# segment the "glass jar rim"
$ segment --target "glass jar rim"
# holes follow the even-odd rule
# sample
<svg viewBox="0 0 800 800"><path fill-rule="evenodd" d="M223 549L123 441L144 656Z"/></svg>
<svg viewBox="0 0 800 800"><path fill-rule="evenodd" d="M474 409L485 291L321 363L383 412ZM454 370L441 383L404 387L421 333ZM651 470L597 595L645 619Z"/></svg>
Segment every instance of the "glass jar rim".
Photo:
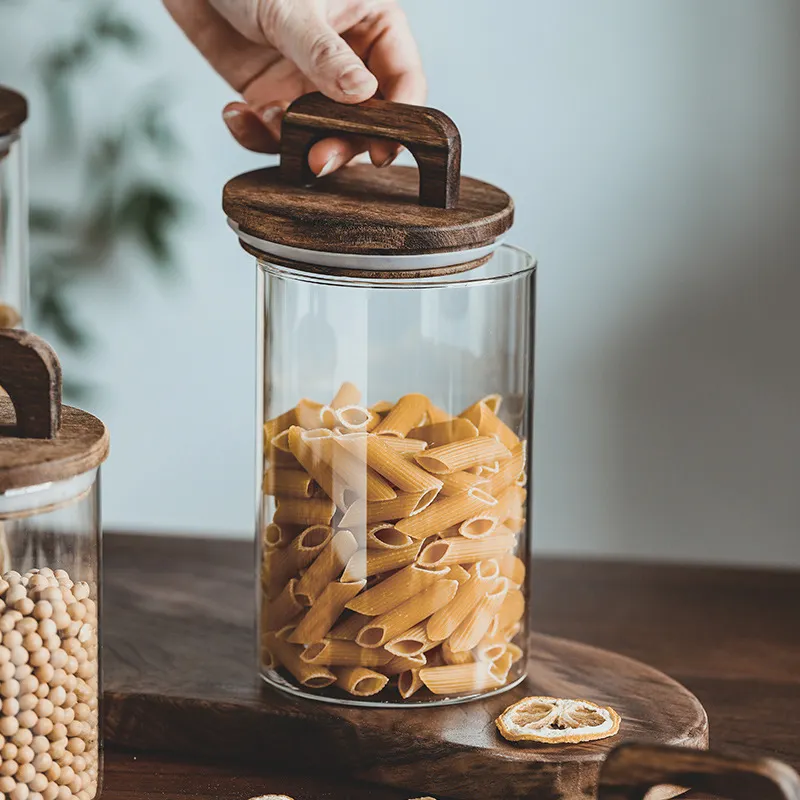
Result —
<svg viewBox="0 0 800 800"><path fill-rule="evenodd" d="M421 274L411 277L391 277L391 273L383 273L379 278L373 273L365 273L364 277L350 273L344 274L334 271L312 271L297 267L279 264L270 260L267 254L256 256L259 266L273 275L315 284L343 286L374 289L410 289L439 288L496 284L519 279L536 270L538 263L532 254L518 246L502 243L493 252L486 262L475 267L447 274L435 273L429 275ZM500 253L513 254L518 262L512 269L492 274L490 267Z"/></svg>

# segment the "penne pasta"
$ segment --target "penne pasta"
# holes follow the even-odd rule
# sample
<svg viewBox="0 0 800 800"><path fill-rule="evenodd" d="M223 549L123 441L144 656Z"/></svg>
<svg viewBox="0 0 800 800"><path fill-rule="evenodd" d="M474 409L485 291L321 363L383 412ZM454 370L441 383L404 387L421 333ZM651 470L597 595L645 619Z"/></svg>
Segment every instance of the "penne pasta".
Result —
<svg viewBox="0 0 800 800"><path fill-rule="evenodd" d="M299 602L304 606L310 606L314 603L329 584L340 576L346 564L359 547L352 533L347 530L339 530L331 539L310 565L297 584L296 595Z"/></svg>
<svg viewBox="0 0 800 800"><path fill-rule="evenodd" d="M410 493L424 492L431 489L440 490L442 482L385 444L385 437L374 435L363 436L363 441L359 442L357 438L351 437L342 437L341 441L344 446L358 448L359 453L365 453L367 465L394 486L403 492Z"/></svg>
<svg viewBox="0 0 800 800"><path fill-rule="evenodd" d="M453 564L462 564L473 563L485 559L498 558L507 553L513 551L516 545L516 537L510 534L496 534L483 539L467 539L463 537L454 537L429 543L420 554L417 560L420 565L428 568Z"/></svg>
<svg viewBox="0 0 800 800"><path fill-rule="evenodd" d="M479 435L477 427L468 420L456 417L443 422L437 422L412 429L408 434L409 438L425 440L429 447L433 448L459 441L475 438Z"/></svg>
<svg viewBox="0 0 800 800"><path fill-rule="evenodd" d="M313 525L308 527L296 538L292 542L289 548L293 558L294 567L296 571L303 569L314 561L329 543L333 535L332 527L325 525Z"/></svg>
<svg viewBox="0 0 800 800"><path fill-rule="evenodd" d="M313 493L313 480L305 471L290 469L281 469L273 467L265 472L262 487L264 494L298 498L310 498Z"/></svg>
<svg viewBox="0 0 800 800"><path fill-rule="evenodd" d="M427 508L434 500L437 494L435 490L426 490L428 491L410 494L398 493L396 499L366 503L362 500L357 501L348 508L341 522L342 526L350 528L355 524L370 525L380 522L395 521L414 515Z"/></svg>
<svg viewBox="0 0 800 800"><path fill-rule="evenodd" d="M374 549L390 549L395 550L411 545L414 541L411 537L398 531L392 524L386 523L381 523L371 526L367 531L366 538L367 548Z"/></svg>
<svg viewBox="0 0 800 800"><path fill-rule="evenodd" d="M502 686L505 682L506 676L503 672L504 665L498 666L497 662L473 662L471 663L420 668L419 676L424 685L434 694L441 695L454 695L477 692Z"/></svg>
<svg viewBox="0 0 800 800"><path fill-rule="evenodd" d="M512 665L516 663L522 659L524 655L522 648L510 641L507 645L507 652L510 656Z"/></svg>
<svg viewBox="0 0 800 800"><path fill-rule="evenodd" d="M526 452L525 443L521 442L511 450L511 459L501 463L500 469L497 473L486 478L486 483L482 485L482 488L491 494L497 496L506 488L515 483L521 474L524 474L526 463Z"/></svg>
<svg viewBox="0 0 800 800"><path fill-rule="evenodd" d="M523 593L518 589L509 589L502 602L497 613L497 626L500 631L504 631L508 629L522 618L525 610L525 599Z"/></svg>
<svg viewBox="0 0 800 800"><path fill-rule="evenodd" d="M441 641L451 636L474 609L495 582L498 569L496 561L488 560L476 564L472 570L469 579L464 583L460 585L455 596L452 601L431 616L427 623L428 636L433 640Z"/></svg>
<svg viewBox="0 0 800 800"><path fill-rule="evenodd" d="M490 512L497 502L493 497L479 489L473 488L462 494L444 498L434 502L426 508L415 513L411 516L396 523L395 527L400 531L407 534L416 539L421 539L439 532L479 514Z"/></svg>
<svg viewBox="0 0 800 800"><path fill-rule="evenodd" d="M334 503L326 498L308 499L291 498L287 497L278 499L275 512L273 516L273 522L280 524L290 524L306 526L320 524L329 524L333 518L335 507Z"/></svg>
<svg viewBox="0 0 800 800"><path fill-rule="evenodd" d="M424 686L419 676L419 669L413 669L402 672L398 677L398 690L401 696L406 700Z"/></svg>
<svg viewBox="0 0 800 800"><path fill-rule="evenodd" d="M318 689L328 687L336 681L336 675L324 666L314 665L305 662L299 657L303 649L289 643L280 635L270 631L264 638L264 646L276 661L291 673L296 680L305 687Z"/></svg>
<svg viewBox="0 0 800 800"><path fill-rule="evenodd" d="M428 444L424 441L411 438L396 438L387 436L382 439L385 446L390 448L396 452L407 455L416 453L425 450Z"/></svg>
<svg viewBox="0 0 800 800"><path fill-rule="evenodd" d="M262 612L262 631L274 631L283 628L304 610L296 595L297 579L291 578L275 599L264 605Z"/></svg>
<svg viewBox="0 0 800 800"><path fill-rule="evenodd" d="M354 501L365 497L369 501L382 501L395 499L398 495L388 482L367 465L366 452L366 434L354 434L334 437L331 445L332 467L334 473L355 495L350 501L345 492L345 503L347 507Z"/></svg>
<svg viewBox="0 0 800 800"><path fill-rule="evenodd" d="M370 621L370 617L363 615L345 611L337 624L328 632L327 639L346 641L354 641L359 630Z"/></svg>
<svg viewBox="0 0 800 800"><path fill-rule="evenodd" d="M522 629L522 622L517 622L504 631L503 633L508 641L510 641L516 637L520 633Z"/></svg>
<svg viewBox="0 0 800 800"><path fill-rule="evenodd" d="M382 649L370 649L361 647L352 641L326 639L309 645L301 655L301 659L308 663L329 666L350 666L379 667L384 665L392 659L392 654Z"/></svg>
<svg viewBox="0 0 800 800"><path fill-rule="evenodd" d="M391 639L422 621L448 603L455 594L459 583L454 580L442 579L431 585L415 596L398 605L388 612L376 617L361 630L356 638L356 642L366 647L380 647Z"/></svg>
<svg viewBox="0 0 800 800"><path fill-rule="evenodd" d="M372 413L380 415L384 415L388 413L394 407L394 403L385 400L383 401L379 401L369 407L369 409Z"/></svg>
<svg viewBox="0 0 800 800"><path fill-rule="evenodd" d="M506 683L508 679L508 674L513 663L513 654L508 647L505 652L495 659L493 661L493 671L500 680L501 685Z"/></svg>
<svg viewBox="0 0 800 800"><path fill-rule="evenodd" d="M490 463L478 465L478 466L468 468L467 471L479 477L488 478L498 473L501 465L500 461L496 460Z"/></svg>
<svg viewBox="0 0 800 800"><path fill-rule="evenodd" d="M485 396L480 402L486 405L493 414L497 415L502 404L502 395L495 393Z"/></svg>
<svg viewBox="0 0 800 800"><path fill-rule="evenodd" d="M400 398L393 408L389 411L374 430L376 434L398 437L405 437L411 429L420 425L425 419L429 404L429 400L425 395L417 394L409 394Z"/></svg>
<svg viewBox="0 0 800 800"><path fill-rule="evenodd" d="M470 651L454 653L450 647L449 641L445 640L441 646L442 657L445 663L450 665L467 664L473 663L476 660Z"/></svg>
<svg viewBox="0 0 800 800"><path fill-rule="evenodd" d="M512 588L519 588L525 583L526 569L525 563L518 557L510 553L507 553L498 558L498 562L500 574L508 579L509 583Z"/></svg>
<svg viewBox="0 0 800 800"><path fill-rule="evenodd" d="M470 579L470 573L458 564L449 566L448 571L445 577L455 580L461 585Z"/></svg>
<svg viewBox="0 0 800 800"><path fill-rule="evenodd" d="M430 402L429 403L427 413L427 421L432 424L449 421L454 418L453 415Z"/></svg>
<svg viewBox="0 0 800 800"><path fill-rule="evenodd" d="M475 475L465 471L461 471L438 476L442 482L442 487L440 491L440 496L447 497L462 493L476 487L484 488L485 479L481 476Z"/></svg>
<svg viewBox="0 0 800 800"><path fill-rule="evenodd" d="M468 420L476 426L481 436L493 436L510 450L520 443L519 437L495 415L486 403L480 401L461 412L459 416Z"/></svg>
<svg viewBox="0 0 800 800"><path fill-rule="evenodd" d="M524 510L527 493L525 489L512 484L503 490L497 497L497 507L495 510L497 518L501 521L511 518L513 519L524 518Z"/></svg>
<svg viewBox="0 0 800 800"><path fill-rule="evenodd" d="M361 550L354 554L346 566L342 576L343 580L359 580L393 570L399 569L413 563L420 551L423 542L416 541L406 547L389 550Z"/></svg>
<svg viewBox="0 0 800 800"><path fill-rule="evenodd" d="M304 469L309 473L327 496L330 500L342 502L341 495L344 487L334 487L334 479L330 456L324 458L325 454L329 452L330 444L319 444L323 440L330 440L333 434L326 429L317 429L305 431L296 425L288 430L288 442L291 452ZM312 448L311 442L316 445Z"/></svg>
<svg viewBox="0 0 800 800"><path fill-rule="evenodd" d="M293 408L288 411L281 414L276 417L265 422L263 427L264 445L264 450L267 451L270 444L277 435L287 430L292 426L297 424L296 408Z"/></svg>
<svg viewBox="0 0 800 800"><path fill-rule="evenodd" d="M381 691L388 682L388 676L361 666L345 667L337 671L336 686L353 695L362 697L374 695Z"/></svg>
<svg viewBox="0 0 800 800"><path fill-rule="evenodd" d="M495 578L491 588L482 595L474 607L449 638L449 644L452 652L464 652L474 649L486 635L507 594L509 584L505 578Z"/></svg>
<svg viewBox="0 0 800 800"><path fill-rule="evenodd" d="M331 401L330 406L334 411L346 406L355 405L361 401L361 392L353 383L347 381L343 382Z"/></svg>
<svg viewBox="0 0 800 800"><path fill-rule="evenodd" d="M512 454L506 446L492 436L480 436L475 438L452 442L428 449L423 453L415 455L416 462L423 468L429 472L437 474L447 474L465 470L481 464L490 464L497 460L510 459Z"/></svg>
<svg viewBox="0 0 800 800"><path fill-rule="evenodd" d="M298 403L295 410L296 414L297 425L307 430L311 430L321 428L332 428L336 423L336 418L333 409L329 406L307 399L301 399Z"/></svg>
<svg viewBox="0 0 800 800"><path fill-rule="evenodd" d="M466 538L479 539L488 537L494 532L498 524L498 520L497 516L477 515L465 521L458 526L458 531L459 535Z"/></svg>
<svg viewBox="0 0 800 800"><path fill-rule="evenodd" d="M425 652L437 646L442 641L431 639L428 634L426 623L424 621L417 624L408 630L396 636L387 642L383 649L394 655L403 656L414 656Z"/></svg>
<svg viewBox="0 0 800 800"><path fill-rule="evenodd" d="M275 467L281 467L289 469L298 469L300 465L292 453L289 447L288 438L289 431L285 430L274 437L265 448L265 457L270 464Z"/></svg>
<svg viewBox="0 0 800 800"><path fill-rule="evenodd" d="M412 669L418 669L427 664L427 659L425 654L421 654L413 657L395 656L381 668L382 672L389 677L393 677L398 675L405 671Z"/></svg>
<svg viewBox="0 0 800 800"><path fill-rule="evenodd" d="M287 548L270 548L264 552L262 562L261 579L263 591L269 599L273 599L281 592L288 581L297 572L296 553L288 546Z"/></svg>
<svg viewBox="0 0 800 800"><path fill-rule="evenodd" d="M281 525L274 523L270 523L264 528L263 542L266 547L284 548L303 530L300 526Z"/></svg>
<svg viewBox="0 0 800 800"><path fill-rule="evenodd" d="M375 428L380 422L380 416L361 406L355 405L349 405L336 410L335 413L336 419L345 432L366 432Z"/></svg>
<svg viewBox="0 0 800 800"><path fill-rule="evenodd" d="M410 564L374 586L360 594L347 603L347 608L358 613L373 616L385 614L447 575L449 569L445 568L431 570L423 569L415 564Z"/></svg>
<svg viewBox="0 0 800 800"><path fill-rule="evenodd" d="M325 637L343 612L347 603L359 592L365 587L365 581L346 582L332 581L323 591L300 623L288 637L288 641L298 644L308 644L320 641Z"/></svg>

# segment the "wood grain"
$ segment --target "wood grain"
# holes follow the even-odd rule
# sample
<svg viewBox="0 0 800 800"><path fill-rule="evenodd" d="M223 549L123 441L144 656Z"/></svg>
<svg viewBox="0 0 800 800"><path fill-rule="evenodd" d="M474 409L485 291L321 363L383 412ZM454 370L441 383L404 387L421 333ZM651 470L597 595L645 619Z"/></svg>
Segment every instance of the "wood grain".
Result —
<svg viewBox="0 0 800 800"><path fill-rule="evenodd" d="M697 790L733 800L800 800L800 779L795 771L787 765L774 759L742 759L715 753L638 744L627 744L619 747L610 754L601 769L597 800L642 800L653 795L647 793L655 788L670 785Z"/></svg>
<svg viewBox="0 0 800 800"><path fill-rule="evenodd" d="M10 133L18 128L26 121L28 114L28 108L26 99L22 95L7 87L0 86L0 135L4 135Z"/></svg>
<svg viewBox="0 0 800 800"><path fill-rule="evenodd" d="M419 205L448 209L457 207L460 185L461 141L457 127L449 117L436 109L393 102L375 98L353 105L336 103L317 91L300 97L289 106L283 119L281 132L280 175L288 184L311 185L316 179L308 164L308 154L313 144L334 133L392 140L403 144L416 159L419 176Z"/></svg>
<svg viewBox="0 0 800 800"><path fill-rule="evenodd" d="M416 792L465 798L541 796L574 800L593 790L600 763L616 742L631 739L699 747L707 742L707 720L698 700L672 680L645 665L611 653L539 634L531 638L531 672L526 684L500 696L469 704L431 709L390 710L345 708L287 697L265 687L255 675L252 556L231 560L231 545L213 546L184 540L153 545L131 541L124 558L118 541L116 566L106 573L105 593L108 603L105 620L106 687L105 704L106 733L110 742L147 749L246 760L300 769L339 770L363 779ZM583 697L614 706L623 716L621 735L615 739L561 747L511 745L496 734L494 720L506 706L529 693Z"/></svg>

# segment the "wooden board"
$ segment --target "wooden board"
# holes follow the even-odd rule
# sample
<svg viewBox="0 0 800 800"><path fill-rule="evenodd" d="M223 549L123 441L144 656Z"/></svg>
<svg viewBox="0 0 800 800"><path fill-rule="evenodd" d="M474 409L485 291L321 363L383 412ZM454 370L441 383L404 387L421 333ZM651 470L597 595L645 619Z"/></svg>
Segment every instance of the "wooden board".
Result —
<svg viewBox="0 0 800 800"><path fill-rule="evenodd" d="M469 799L529 797L575 800L593 797L599 765L612 746L626 739L703 748L708 742L706 713L695 697L663 674L625 657L569 641L541 635L533 636L530 676L526 684L503 695L483 701L435 709L384 710L344 708L287 697L265 687L256 675L252 628L254 596L251 558L237 546L176 539L148 559L141 558L149 540L125 539L115 544L115 568L105 582L104 651L106 658L105 735L112 743L139 748L239 760L307 770L347 773L366 780L407 789L409 793ZM521 747L503 741L496 732L493 720L506 706L527 693L582 697L615 706L624 718L619 738L584 745Z"/></svg>

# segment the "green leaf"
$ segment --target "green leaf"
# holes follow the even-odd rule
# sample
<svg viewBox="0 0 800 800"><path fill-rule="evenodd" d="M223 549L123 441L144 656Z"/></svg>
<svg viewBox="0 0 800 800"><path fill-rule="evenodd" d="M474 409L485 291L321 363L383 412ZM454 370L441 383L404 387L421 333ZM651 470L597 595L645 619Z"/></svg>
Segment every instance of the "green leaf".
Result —
<svg viewBox="0 0 800 800"><path fill-rule="evenodd" d="M169 237L170 228L183 214L183 202L174 194L161 186L145 183L131 185L118 208L118 226L140 240L156 266L169 267L172 254Z"/></svg>
<svg viewBox="0 0 800 800"><path fill-rule="evenodd" d="M61 211L53 207L49 207L32 205L30 209L29 220L30 229L32 233L41 234L52 234L62 232L67 222L66 215Z"/></svg>
<svg viewBox="0 0 800 800"><path fill-rule="evenodd" d="M140 31L129 21L122 16L114 13L111 9L105 9L93 19L92 31L99 39L116 43L130 51L135 51L142 47L144 39Z"/></svg>

